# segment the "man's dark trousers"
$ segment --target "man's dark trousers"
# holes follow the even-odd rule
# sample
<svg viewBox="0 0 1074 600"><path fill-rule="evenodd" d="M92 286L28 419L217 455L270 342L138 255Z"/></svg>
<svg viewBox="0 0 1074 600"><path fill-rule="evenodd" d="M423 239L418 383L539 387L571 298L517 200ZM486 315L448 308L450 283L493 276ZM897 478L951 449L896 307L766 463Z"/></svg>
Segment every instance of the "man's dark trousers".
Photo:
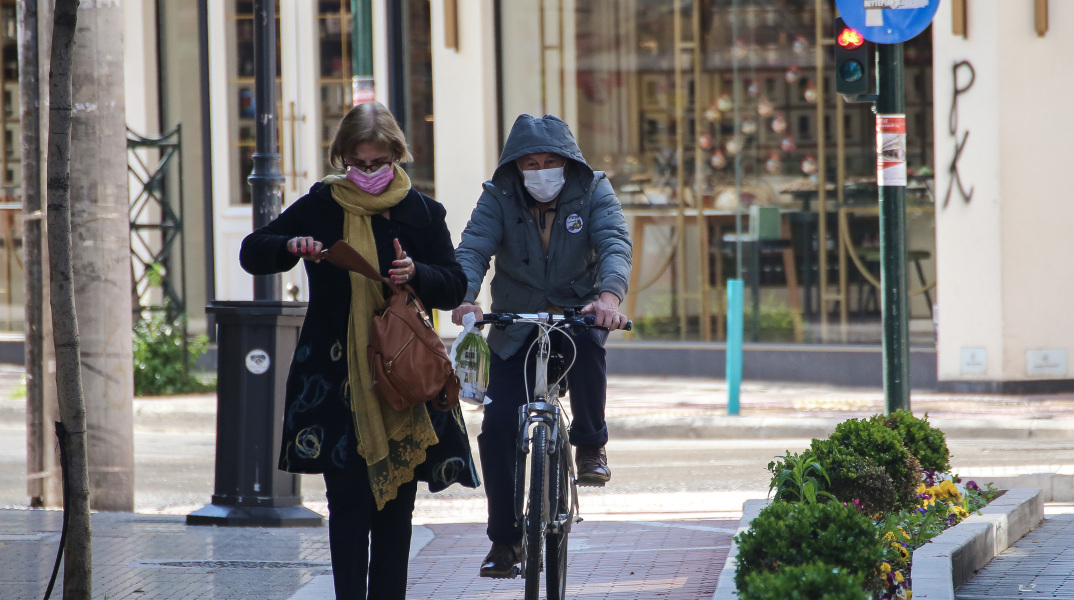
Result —
<svg viewBox="0 0 1074 600"><path fill-rule="evenodd" d="M514 503L514 478L516 459L515 443L518 435L520 407L532 393L535 379L535 347L526 366L527 377L523 379L523 368L527 353L537 335L535 328L515 354L505 360L493 353L490 365L490 382L487 395L492 402L485 406L482 427L478 440L489 515L487 535L495 543L512 544L521 540L522 532L515 524ZM606 380L606 350L604 346L608 333L600 331L585 331L572 338L577 348L576 358L571 344L562 332L553 332L551 336L552 351L564 355L566 366L575 357L574 363L567 375L572 417L569 440L572 445L603 447L609 438L605 420Z"/></svg>

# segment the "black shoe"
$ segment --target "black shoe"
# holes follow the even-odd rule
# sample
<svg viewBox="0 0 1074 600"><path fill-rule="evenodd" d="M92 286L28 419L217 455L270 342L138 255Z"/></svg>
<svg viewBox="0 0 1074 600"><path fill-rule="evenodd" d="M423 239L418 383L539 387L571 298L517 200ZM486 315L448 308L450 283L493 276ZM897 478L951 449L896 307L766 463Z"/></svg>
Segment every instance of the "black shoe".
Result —
<svg viewBox="0 0 1074 600"><path fill-rule="evenodd" d="M480 577L501 578L514 578L520 574L519 564L521 560L521 543L511 544L503 544L493 543L491 549L483 561L480 570Z"/></svg>
<svg viewBox="0 0 1074 600"><path fill-rule="evenodd" d="M611 472L608 466L604 447L596 447L578 446L576 450L577 480L578 485L602 487L611 477Z"/></svg>

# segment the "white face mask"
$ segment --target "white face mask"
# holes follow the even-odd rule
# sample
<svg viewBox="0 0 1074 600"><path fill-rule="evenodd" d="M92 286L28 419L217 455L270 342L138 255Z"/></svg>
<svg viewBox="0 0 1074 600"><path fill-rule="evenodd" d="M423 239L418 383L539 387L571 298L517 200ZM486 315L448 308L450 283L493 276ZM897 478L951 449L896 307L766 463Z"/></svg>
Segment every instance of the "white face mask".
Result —
<svg viewBox="0 0 1074 600"><path fill-rule="evenodd" d="M564 186L564 167L537 170L528 170L522 171L526 189L539 202L550 202L556 198Z"/></svg>

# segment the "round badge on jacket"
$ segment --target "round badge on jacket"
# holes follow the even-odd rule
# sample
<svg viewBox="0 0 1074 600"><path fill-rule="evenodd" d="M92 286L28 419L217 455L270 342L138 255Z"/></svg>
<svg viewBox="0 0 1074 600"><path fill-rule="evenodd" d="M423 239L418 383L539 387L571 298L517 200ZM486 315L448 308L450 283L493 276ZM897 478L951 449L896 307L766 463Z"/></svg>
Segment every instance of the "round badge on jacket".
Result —
<svg viewBox="0 0 1074 600"><path fill-rule="evenodd" d="M583 221L581 217L577 214L572 214L567 217L566 222L566 229L571 233L577 233L581 231L583 225Z"/></svg>

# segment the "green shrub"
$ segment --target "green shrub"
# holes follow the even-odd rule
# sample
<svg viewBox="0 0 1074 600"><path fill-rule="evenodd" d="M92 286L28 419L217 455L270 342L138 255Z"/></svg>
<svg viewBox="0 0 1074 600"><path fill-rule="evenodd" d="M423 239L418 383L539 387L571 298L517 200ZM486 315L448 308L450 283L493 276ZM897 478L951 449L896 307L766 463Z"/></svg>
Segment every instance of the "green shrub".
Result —
<svg viewBox="0 0 1074 600"><path fill-rule="evenodd" d="M920 466L903 444L901 436L878 422L864 419L849 419L836 426L835 431L828 437L831 447L838 448L841 455L847 452L869 459L884 470L891 479L896 495L894 508L912 508L916 503L916 487L921 480ZM832 470L828 469L830 475L834 476Z"/></svg>
<svg viewBox="0 0 1074 600"><path fill-rule="evenodd" d="M216 382L206 383L188 371L189 367L208 349L209 343L207 336L201 335L188 340L184 349L183 328L180 320L170 322L162 314L154 314L150 318L137 321L134 325L133 337L134 381L135 395L163 395L204 392L214 390ZM188 360L183 363L184 350Z"/></svg>
<svg viewBox="0 0 1074 600"><path fill-rule="evenodd" d="M927 420L927 412L923 418L916 418L909 410L900 409L888 416L875 415L872 420L882 423L887 427L895 431L901 436L905 447L918 461L921 468L939 473L944 473L950 470L950 456L944 433L940 430L932 427Z"/></svg>
<svg viewBox="0 0 1074 600"><path fill-rule="evenodd" d="M747 575L753 572L775 571L786 567L818 562L840 568L841 572L862 577L866 588L870 590L880 589L883 583L879 568L885 555L873 520L840 503L807 504L774 502L759 513L747 530L734 537L739 549L735 581L740 594L748 589Z"/></svg>
<svg viewBox="0 0 1074 600"><path fill-rule="evenodd" d="M745 579L745 590L739 590L739 599L744 600L863 600L868 596L864 590L863 577L860 573L849 573L846 568L815 562L807 564L786 566L775 571L749 572Z"/></svg>
<svg viewBox="0 0 1074 600"><path fill-rule="evenodd" d="M861 456L838 444L826 440L816 445L817 456L830 474L831 481L830 492L840 501L852 505L860 511L867 515L892 511L899 505L899 495L892 479L885 469L876 464L872 459Z"/></svg>
<svg viewBox="0 0 1074 600"><path fill-rule="evenodd" d="M768 469L773 475L770 485L769 491L775 490L774 500L780 501L816 503L818 497L825 499L836 499L833 495L827 491L831 484L829 477L820 463L815 460L812 452L808 450L799 455L792 454L788 449L787 454L779 457L782 461L773 461L768 464Z"/></svg>

